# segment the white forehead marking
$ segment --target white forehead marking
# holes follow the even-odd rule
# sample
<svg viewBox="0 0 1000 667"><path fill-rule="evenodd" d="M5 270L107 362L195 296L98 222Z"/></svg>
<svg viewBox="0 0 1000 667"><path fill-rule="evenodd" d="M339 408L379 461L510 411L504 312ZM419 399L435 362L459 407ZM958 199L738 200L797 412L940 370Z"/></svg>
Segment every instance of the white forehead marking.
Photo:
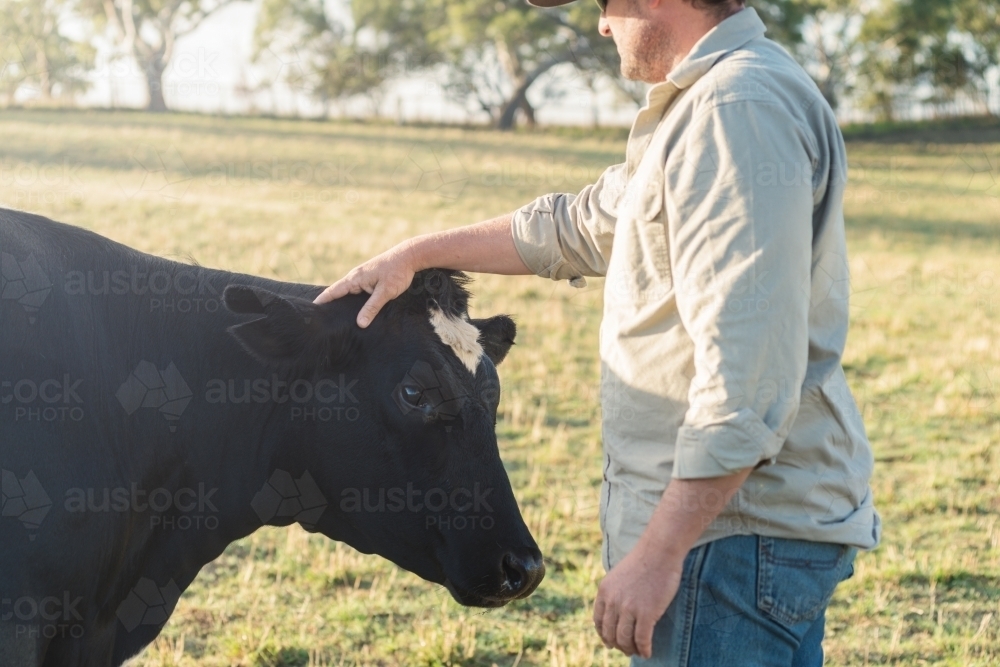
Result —
<svg viewBox="0 0 1000 667"><path fill-rule="evenodd" d="M474 375L480 358L483 354L483 349L478 340L480 331L472 324L466 320L446 315L441 309L433 307L430 310L430 321L435 331L444 344L448 345L469 371Z"/></svg>

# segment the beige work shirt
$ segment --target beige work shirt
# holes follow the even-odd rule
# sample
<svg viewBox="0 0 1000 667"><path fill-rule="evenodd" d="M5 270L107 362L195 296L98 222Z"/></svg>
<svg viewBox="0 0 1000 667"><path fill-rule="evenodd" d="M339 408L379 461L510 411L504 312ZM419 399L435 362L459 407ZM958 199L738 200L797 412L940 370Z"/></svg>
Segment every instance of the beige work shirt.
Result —
<svg viewBox="0 0 1000 667"><path fill-rule="evenodd" d="M629 135L625 162L611 167L578 194L545 194L513 214L512 233L521 259L538 275L556 280L605 275L604 314L600 331L602 420L605 466L601 505L605 568L611 568L634 547L670 479L710 478L758 466L697 544L738 533L847 544L870 550L880 539L880 521L869 484L874 457L840 362L848 328L848 271L842 203L847 169L844 142L831 109L809 76L779 45L764 37L765 28L753 8L737 12L704 36L664 82L652 87ZM709 506L722 502L711 494L700 501Z"/></svg>

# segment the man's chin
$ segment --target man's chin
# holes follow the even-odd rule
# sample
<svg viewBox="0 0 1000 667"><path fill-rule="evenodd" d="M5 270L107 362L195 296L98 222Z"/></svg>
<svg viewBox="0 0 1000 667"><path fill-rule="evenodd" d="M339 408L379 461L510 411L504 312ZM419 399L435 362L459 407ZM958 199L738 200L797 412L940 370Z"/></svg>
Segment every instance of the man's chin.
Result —
<svg viewBox="0 0 1000 667"><path fill-rule="evenodd" d="M646 77L638 76L628 76L624 73L622 73L622 77L627 80L632 82L643 83L651 85L654 85L658 83L663 83L664 79L651 79Z"/></svg>
<svg viewBox="0 0 1000 667"><path fill-rule="evenodd" d="M665 81L665 76L657 78L649 74L649 72L633 64L627 64L625 60L622 60L620 71L621 76L625 79L631 81L644 83L652 85L658 83Z"/></svg>

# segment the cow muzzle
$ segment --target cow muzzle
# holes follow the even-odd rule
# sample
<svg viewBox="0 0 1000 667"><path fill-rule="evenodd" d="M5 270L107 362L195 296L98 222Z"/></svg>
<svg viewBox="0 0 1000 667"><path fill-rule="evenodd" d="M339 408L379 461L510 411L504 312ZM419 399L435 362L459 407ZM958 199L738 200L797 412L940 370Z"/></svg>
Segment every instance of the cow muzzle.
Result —
<svg viewBox="0 0 1000 667"><path fill-rule="evenodd" d="M502 558L502 569L504 577L502 588L511 593L512 599L518 599L526 597L534 591L545 576L545 566L540 553L532 553L520 554L509 552Z"/></svg>
<svg viewBox="0 0 1000 667"><path fill-rule="evenodd" d="M520 551L508 551L500 558L490 582L467 588L458 585L449 579L445 583L455 600L466 606L485 607L501 607L516 599L526 598L535 590L543 579L545 574L545 567L541 553L536 549Z"/></svg>

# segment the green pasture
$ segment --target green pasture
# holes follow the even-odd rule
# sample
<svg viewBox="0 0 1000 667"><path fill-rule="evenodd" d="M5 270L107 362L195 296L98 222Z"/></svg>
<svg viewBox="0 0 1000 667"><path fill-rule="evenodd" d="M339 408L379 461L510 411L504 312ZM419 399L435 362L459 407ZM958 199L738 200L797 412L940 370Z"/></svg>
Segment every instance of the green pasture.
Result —
<svg viewBox="0 0 1000 667"><path fill-rule="evenodd" d="M859 556L856 575L839 588L828 615L828 665L1000 665L1000 151L1000 129L985 126L849 132L851 177L846 206L852 275L852 323L844 363L878 460L872 485L885 523L883 545ZM148 252L211 266L303 282L328 283L370 256L409 236L493 217L548 191L576 191L623 157L623 133L555 132L502 134L484 130L129 113L5 111L0 115L0 202L87 228ZM511 313L519 323L518 343L500 369L504 390L497 429L504 458L525 517L548 559L548 576L533 597L492 612L462 608L444 591L380 559L296 529L265 529L234 545L199 575L157 641L132 663L133 667L345 665L624 665L626 659L603 648L591 628L590 609L601 573L597 511L601 466L597 338L602 284L594 279L582 290L540 279L485 276L474 282L473 314Z"/></svg>

